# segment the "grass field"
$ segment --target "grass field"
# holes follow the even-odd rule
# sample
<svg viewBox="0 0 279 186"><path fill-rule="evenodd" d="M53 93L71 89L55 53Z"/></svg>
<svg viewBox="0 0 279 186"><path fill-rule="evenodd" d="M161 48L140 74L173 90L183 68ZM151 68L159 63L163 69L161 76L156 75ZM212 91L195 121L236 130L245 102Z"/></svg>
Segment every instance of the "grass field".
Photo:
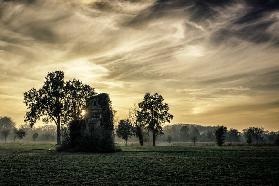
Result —
<svg viewBox="0 0 279 186"><path fill-rule="evenodd" d="M188 147L179 146L141 147L122 147L122 152L108 154L58 153L53 151L54 146L50 144L0 144L0 185L17 185L21 184L32 185L91 184L89 185L103 184L112 184L125 185L129 184L158 185L174 185L197 184L226 185L279 185L279 147L251 147L243 146L239 147L235 146L220 147L210 146Z"/></svg>

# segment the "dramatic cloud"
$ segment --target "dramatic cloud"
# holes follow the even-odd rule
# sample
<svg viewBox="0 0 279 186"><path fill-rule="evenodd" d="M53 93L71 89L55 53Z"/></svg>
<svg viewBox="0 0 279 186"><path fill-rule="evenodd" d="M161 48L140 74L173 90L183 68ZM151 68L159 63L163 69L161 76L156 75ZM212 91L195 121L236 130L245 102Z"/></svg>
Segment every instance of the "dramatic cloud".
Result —
<svg viewBox="0 0 279 186"><path fill-rule="evenodd" d="M75 77L91 85L101 92L109 92L112 98L113 105L118 112L120 117L126 117L129 107L141 100L145 92L158 92L162 94L170 105L175 118L173 122L215 124L223 124L241 129L250 125L263 126L268 129L279 129L278 123L279 79L279 4L277 0L190 0L186 1L180 0L62 0L0 0L0 115L8 115L12 117L20 124L23 120L25 109L23 102L23 92L41 85L47 72L60 69L64 71L67 79Z"/></svg>

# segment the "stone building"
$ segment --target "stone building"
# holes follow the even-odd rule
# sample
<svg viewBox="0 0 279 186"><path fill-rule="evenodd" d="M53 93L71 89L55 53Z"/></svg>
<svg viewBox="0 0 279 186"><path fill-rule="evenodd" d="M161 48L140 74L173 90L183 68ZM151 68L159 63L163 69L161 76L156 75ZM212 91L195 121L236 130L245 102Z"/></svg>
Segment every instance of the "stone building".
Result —
<svg viewBox="0 0 279 186"><path fill-rule="evenodd" d="M97 128L102 127L109 130L113 129L113 114L110 100L109 95L105 93L101 93L90 98L87 102L86 113L85 117L86 127L87 130L95 129Z"/></svg>
<svg viewBox="0 0 279 186"><path fill-rule="evenodd" d="M86 112L85 117L81 120L72 122L70 125L70 148L71 148L77 151L103 152L112 152L116 149L114 148L113 125L113 114L110 100L108 94L102 93L97 95L93 96L87 101Z"/></svg>

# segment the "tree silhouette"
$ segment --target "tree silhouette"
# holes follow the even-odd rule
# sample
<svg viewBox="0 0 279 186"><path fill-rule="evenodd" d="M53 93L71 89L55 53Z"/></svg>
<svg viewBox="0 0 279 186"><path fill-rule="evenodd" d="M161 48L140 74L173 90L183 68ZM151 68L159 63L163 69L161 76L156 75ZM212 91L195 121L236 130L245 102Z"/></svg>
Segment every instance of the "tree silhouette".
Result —
<svg viewBox="0 0 279 186"><path fill-rule="evenodd" d="M220 146L222 146L224 144L227 131L227 127L221 126L219 127L218 127L215 133L217 145Z"/></svg>
<svg viewBox="0 0 279 186"><path fill-rule="evenodd" d="M172 141L172 136L168 135L167 138L168 143L170 144Z"/></svg>
<svg viewBox="0 0 279 186"><path fill-rule="evenodd" d="M143 137L144 137L143 134L144 123L140 122L140 119L138 115L138 108L135 104L135 106L129 110L129 117L128 117L130 122L131 122L134 127L134 132L136 136L137 136L139 140L139 143L142 147L143 145L144 140Z"/></svg>
<svg viewBox="0 0 279 186"><path fill-rule="evenodd" d="M46 121L54 122L57 127L57 144L61 145L61 125L68 123L74 119L80 117L81 113L81 108L85 106L85 99L90 95L94 94L94 90L87 85L83 85L80 81L76 80L69 81L65 83L64 80L64 72L60 71L56 71L47 74L45 81L42 87L38 91L34 88L24 93L24 102L26 105L28 110L25 116L25 122L29 123L31 127L36 123L36 121L42 118Z"/></svg>
<svg viewBox="0 0 279 186"><path fill-rule="evenodd" d="M15 126L15 124L10 117L4 116L5 117L0 117L0 130L1 134L4 138L5 142L7 141L7 137L8 137L11 131Z"/></svg>
<svg viewBox="0 0 279 186"><path fill-rule="evenodd" d="M88 85L84 84L81 81L74 79L73 80L67 81L64 88L65 92L65 96L66 104L65 103L66 110L65 117L63 118L65 121L74 120L80 120L82 116L82 110L83 110L87 100L91 97L96 94L93 88Z"/></svg>
<svg viewBox="0 0 279 186"><path fill-rule="evenodd" d="M194 144L195 146L197 139L198 141L198 139L200 135L200 133L197 127L196 126L192 126L189 131L189 134L190 138Z"/></svg>
<svg viewBox="0 0 279 186"><path fill-rule="evenodd" d="M19 130L15 129L15 134L16 138L20 139L20 140L24 138L26 134L27 133L23 130L25 129L17 129Z"/></svg>
<svg viewBox="0 0 279 186"><path fill-rule="evenodd" d="M191 139L194 145L195 146L197 139L196 135L195 137L194 135Z"/></svg>
<svg viewBox="0 0 279 186"><path fill-rule="evenodd" d="M168 103L164 103L164 100L162 96L157 93L156 93L152 95L150 93L146 93L144 97L143 101L138 104L139 108L138 114L137 112L139 122L144 123L145 123L145 127L150 131L152 132L153 140L153 146L155 146L156 136L162 134L163 134L162 123L169 122L173 119L173 114L172 116L169 112L168 114L169 108Z"/></svg>
<svg viewBox="0 0 279 186"><path fill-rule="evenodd" d="M127 144L128 138L134 135L134 130L132 125L129 120L120 120L118 127L116 131L117 136L125 140L125 144L127 147Z"/></svg>
<svg viewBox="0 0 279 186"><path fill-rule="evenodd" d="M34 133L32 136L33 141L36 141L39 135L38 133Z"/></svg>
<svg viewBox="0 0 279 186"><path fill-rule="evenodd" d="M240 132L236 129L231 128L227 133L227 137L228 141L233 142L239 142L240 140Z"/></svg>
<svg viewBox="0 0 279 186"><path fill-rule="evenodd" d="M257 144L261 141L263 140L264 129L262 128L254 127L250 127L248 128L243 130L244 135L248 144L254 143L253 142L253 140L255 140Z"/></svg>

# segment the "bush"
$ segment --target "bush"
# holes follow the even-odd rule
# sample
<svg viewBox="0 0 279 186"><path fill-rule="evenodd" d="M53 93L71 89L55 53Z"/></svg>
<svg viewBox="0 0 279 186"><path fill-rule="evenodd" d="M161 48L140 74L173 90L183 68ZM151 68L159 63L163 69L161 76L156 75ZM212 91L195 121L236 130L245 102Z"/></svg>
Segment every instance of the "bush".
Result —
<svg viewBox="0 0 279 186"><path fill-rule="evenodd" d="M218 127L218 128L215 133L217 145L220 146L222 146L224 144L227 131L227 128L223 126L222 126Z"/></svg>
<svg viewBox="0 0 279 186"><path fill-rule="evenodd" d="M61 146L56 149L59 151L84 152L115 152L116 150L114 144L114 139L112 134L112 130L108 129L104 129L104 128L100 126L93 130L92 130L90 134L86 133L86 125L84 120L78 120L71 122L69 125L69 133L68 137L65 137Z"/></svg>

